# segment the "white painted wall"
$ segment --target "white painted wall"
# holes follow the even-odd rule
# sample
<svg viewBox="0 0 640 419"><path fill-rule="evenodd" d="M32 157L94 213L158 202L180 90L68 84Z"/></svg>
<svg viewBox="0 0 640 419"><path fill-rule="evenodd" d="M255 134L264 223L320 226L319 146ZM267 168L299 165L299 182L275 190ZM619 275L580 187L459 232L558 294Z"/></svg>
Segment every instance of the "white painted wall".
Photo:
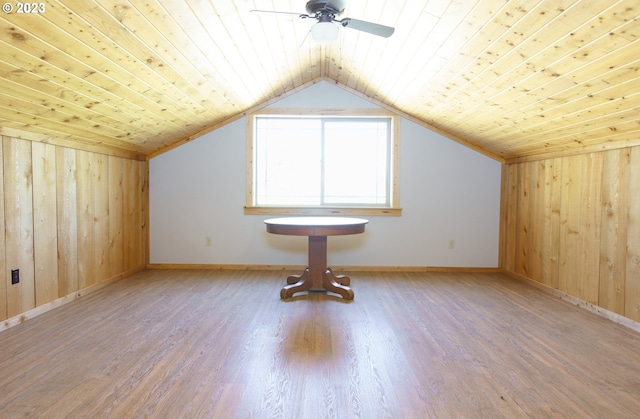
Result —
<svg viewBox="0 0 640 419"><path fill-rule="evenodd" d="M501 168L500 163L407 120L401 119L400 198L403 214L399 217L370 217L365 234L329 237L328 264L338 266L408 266L497 267ZM243 118L150 160L150 263L175 264L306 265L307 239L303 237L273 235L266 233L263 222L268 216L244 215L245 195L245 170L246 122ZM338 108L373 108L377 106L327 82L321 82L276 103L271 107ZM205 246L205 236L212 236L212 246ZM450 238L455 240L455 249L448 248Z"/></svg>

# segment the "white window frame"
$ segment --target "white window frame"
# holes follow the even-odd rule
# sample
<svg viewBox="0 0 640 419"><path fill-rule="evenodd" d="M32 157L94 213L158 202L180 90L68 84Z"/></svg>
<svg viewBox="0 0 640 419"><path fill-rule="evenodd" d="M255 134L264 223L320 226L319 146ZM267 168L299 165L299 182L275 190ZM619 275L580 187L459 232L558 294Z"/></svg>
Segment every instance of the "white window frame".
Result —
<svg viewBox="0 0 640 419"><path fill-rule="evenodd" d="M399 216L402 210L399 204L399 116L383 109L301 109L279 108L266 108L254 113L247 115L246 180L246 202L244 210L244 214L285 215L354 215L367 216L376 215ZM259 206L255 204L254 193L256 174L254 162L256 162L255 132L255 122L257 117L270 115L292 116L307 117L343 117L347 118L384 117L391 119L391 140L389 162L390 201L389 206L308 206Z"/></svg>

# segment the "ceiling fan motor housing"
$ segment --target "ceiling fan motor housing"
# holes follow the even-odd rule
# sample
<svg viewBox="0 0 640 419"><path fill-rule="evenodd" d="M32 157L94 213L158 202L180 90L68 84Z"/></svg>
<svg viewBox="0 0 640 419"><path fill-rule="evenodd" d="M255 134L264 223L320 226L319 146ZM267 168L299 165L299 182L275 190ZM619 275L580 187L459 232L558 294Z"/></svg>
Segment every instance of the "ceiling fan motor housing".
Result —
<svg viewBox="0 0 640 419"><path fill-rule="evenodd" d="M324 0L311 0L306 3L306 11L311 15L315 15L319 16L329 14L337 16L343 12L346 6L346 0L332 0L328 1Z"/></svg>

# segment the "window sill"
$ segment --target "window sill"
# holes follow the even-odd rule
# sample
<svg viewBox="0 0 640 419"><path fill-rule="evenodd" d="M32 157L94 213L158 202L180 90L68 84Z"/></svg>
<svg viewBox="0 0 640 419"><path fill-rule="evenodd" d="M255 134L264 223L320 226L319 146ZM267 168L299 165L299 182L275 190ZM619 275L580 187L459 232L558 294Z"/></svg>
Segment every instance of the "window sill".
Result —
<svg viewBox="0 0 640 419"><path fill-rule="evenodd" d="M348 216L401 216L402 208L388 208L366 207L298 207L244 206L244 215L302 215L325 216L337 215Z"/></svg>

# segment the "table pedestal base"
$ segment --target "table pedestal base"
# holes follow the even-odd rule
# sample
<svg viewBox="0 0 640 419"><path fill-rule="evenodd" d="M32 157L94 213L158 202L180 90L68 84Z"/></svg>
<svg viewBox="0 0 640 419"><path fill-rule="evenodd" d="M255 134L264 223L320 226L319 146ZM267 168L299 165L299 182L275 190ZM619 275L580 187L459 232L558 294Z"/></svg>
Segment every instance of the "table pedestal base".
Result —
<svg viewBox="0 0 640 419"><path fill-rule="evenodd" d="M302 275L288 276L287 285L282 289L280 294L282 299L291 298L295 293L305 291L329 291L339 294L346 300L353 300L355 292L349 287L350 279L344 275L336 276L327 265L327 236L347 235L363 233L368 220L356 218L336 217L291 217L287 218L278 218L265 220L268 233L299 236L308 236L308 266Z"/></svg>
<svg viewBox="0 0 640 419"><path fill-rule="evenodd" d="M281 290L280 295L282 299L291 298L295 293L305 291L330 291L339 294L346 300L353 300L354 296L354 291L347 285L350 285L350 278L343 275L335 275L331 269L328 267L322 275L322 288L314 287L313 275L308 267L302 275L292 275L287 278L287 285Z"/></svg>

